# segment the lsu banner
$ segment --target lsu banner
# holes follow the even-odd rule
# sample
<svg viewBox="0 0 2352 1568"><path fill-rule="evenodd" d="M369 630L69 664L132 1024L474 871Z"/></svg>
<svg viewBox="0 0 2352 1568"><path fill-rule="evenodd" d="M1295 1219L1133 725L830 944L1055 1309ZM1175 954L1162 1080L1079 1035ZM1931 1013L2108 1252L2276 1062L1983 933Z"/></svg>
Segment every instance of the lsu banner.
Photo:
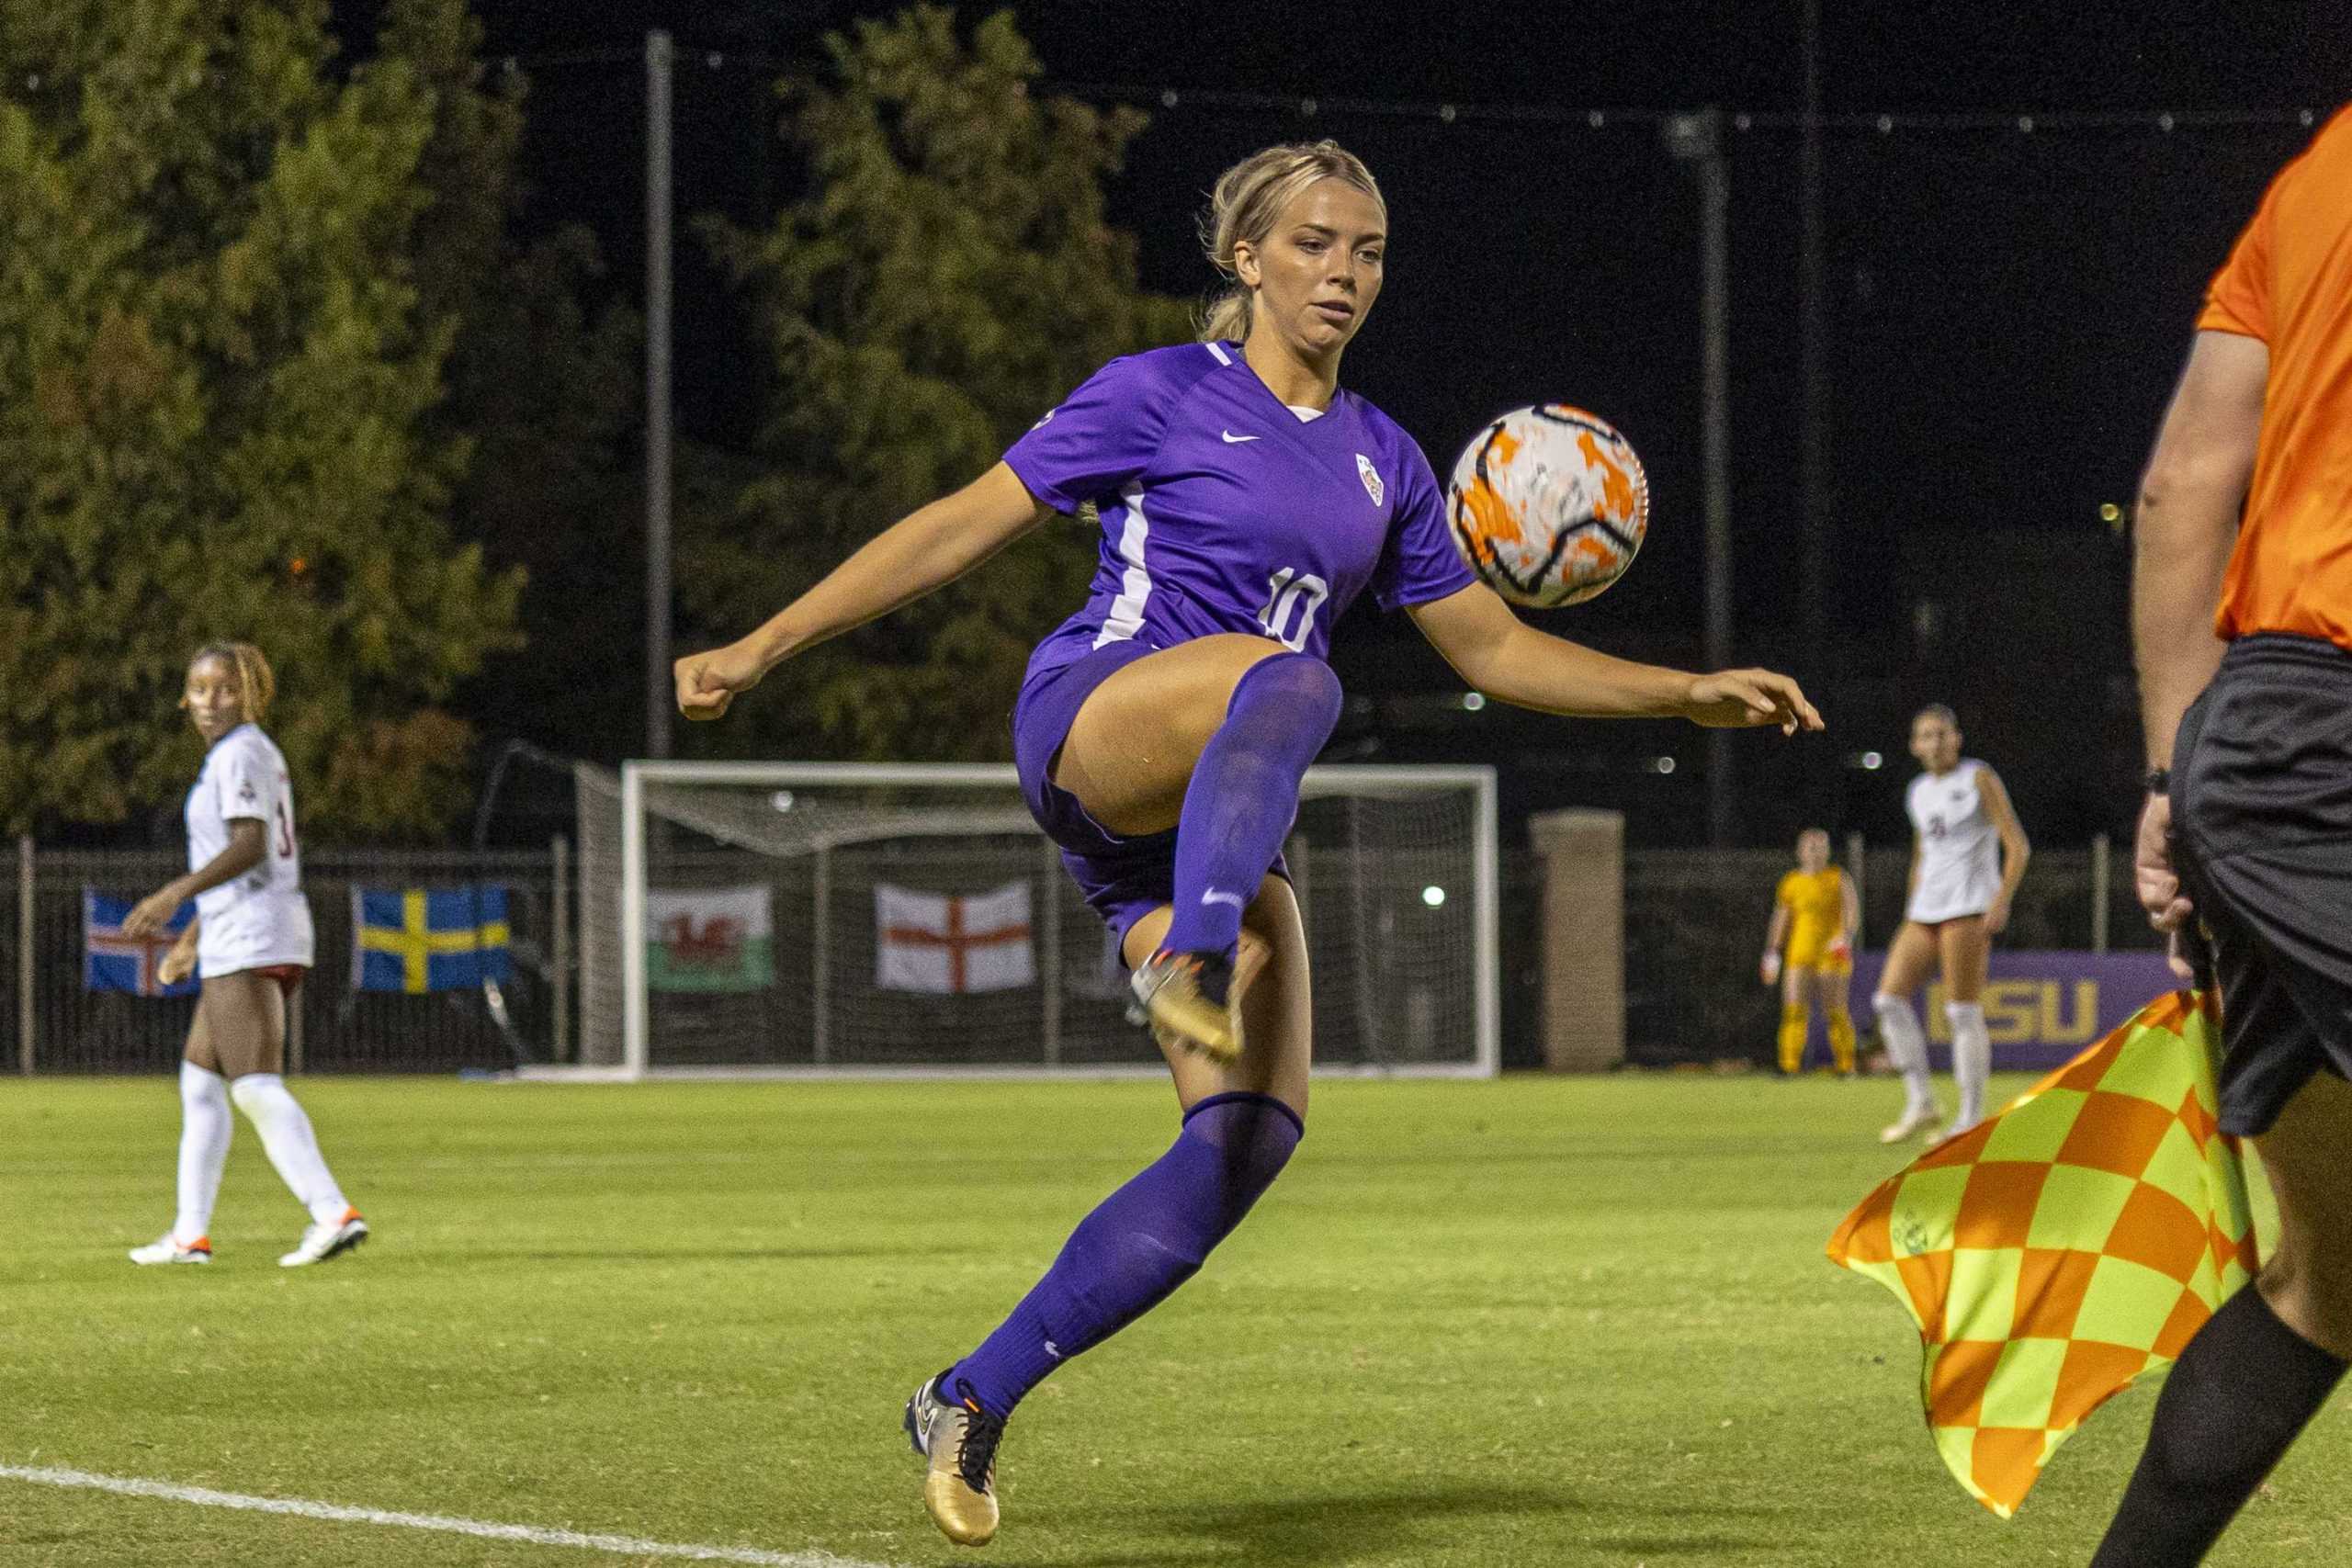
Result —
<svg viewBox="0 0 2352 1568"><path fill-rule="evenodd" d="M85 937L85 986L87 990L125 992L146 997L195 995L200 987L197 975L166 987L156 977L161 960L197 913L193 901L182 903L162 932L145 938L127 936L120 927L136 902L135 898L110 897L85 886L83 893Z"/></svg>
<svg viewBox="0 0 2352 1568"><path fill-rule="evenodd" d="M2257 1254L2239 1144L2217 1127L2215 1025L2208 1001L2171 992L1975 1128L1935 1146L1872 1191L1838 1229L1826 1248L1831 1260L1893 1291L1918 1325L1924 1353L1919 1389L1930 1433L1948 1469L1969 1493L2004 1519L2014 1514L2053 1451L2098 1405L2146 1372L2170 1363L2218 1307L2253 1276Z"/></svg>
<svg viewBox="0 0 2352 1568"><path fill-rule="evenodd" d="M354 936L353 987L357 991L417 993L473 987L487 980L503 982L511 978L506 888L499 884L435 888L381 889L353 886L351 896Z"/></svg>
<svg viewBox="0 0 2352 1568"><path fill-rule="evenodd" d="M2179 986L2160 950L2098 953L2071 951L2003 951L1996 948L1991 955L1989 979L1983 998L1996 1070L2046 1070L2064 1065L2087 1045L2128 1021L2150 998ZM1944 1010L1946 993L1939 979L1928 986L1921 1021L1928 1034L1933 1066L1949 1071L1951 1034ZM1852 993L1858 1014L1864 1018L1885 961L1883 953L1857 953Z"/></svg>
<svg viewBox="0 0 2352 1568"><path fill-rule="evenodd" d="M876 987L881 989L956 994L1018 988L1035 983L1032 922L1032 884L1021 879L985 893L963 896L928 894L881 884L876 886Z"/></svg>
<svg viewBox="0 0 2352 1568"><path fill-rule="evenodd" d="M646 895L647 977L650 989L663 991L740 992L768 988L774 982L771 889L763 885L687 890L649 890Z"/></svg>

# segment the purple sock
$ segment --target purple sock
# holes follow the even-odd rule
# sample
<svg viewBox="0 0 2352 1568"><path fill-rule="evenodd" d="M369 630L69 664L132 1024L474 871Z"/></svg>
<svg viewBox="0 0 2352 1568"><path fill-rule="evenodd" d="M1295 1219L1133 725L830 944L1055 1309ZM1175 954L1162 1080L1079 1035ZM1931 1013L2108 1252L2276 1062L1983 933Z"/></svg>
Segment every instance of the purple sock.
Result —
<svg viewBox="0 0 2352 1568"><path fill-rule="evenodd" d="M1173 883L1173 919L1163 945L1172 952L1234 952L1246 907L1273 863L1296 813L1302 774L1329 738L1340 710L1341 690L1329 666L1306 654L1283 653L1265 659L1246 671L1234 688L1225 720L1204 750L1190 780L1180 818Z"/></svg>
<svg viewBox="0 0 2352 1568"><path fill-rule="evenodd" d="M1211 1250L1234 1229L1283 1167L1303 1134L1303 1122L1291 1108L1266 1095L1238 1092L1211 1096L1187 1112L1181 1135L1163 1156L1108 1197L1081 1221L1046 1275L978 1348L944 1376L943 1387L956 1393L959 1381L984 1409L1002 1417L1058 1364L1101 1342L1159 1303L1197 1270Z"/></svg>

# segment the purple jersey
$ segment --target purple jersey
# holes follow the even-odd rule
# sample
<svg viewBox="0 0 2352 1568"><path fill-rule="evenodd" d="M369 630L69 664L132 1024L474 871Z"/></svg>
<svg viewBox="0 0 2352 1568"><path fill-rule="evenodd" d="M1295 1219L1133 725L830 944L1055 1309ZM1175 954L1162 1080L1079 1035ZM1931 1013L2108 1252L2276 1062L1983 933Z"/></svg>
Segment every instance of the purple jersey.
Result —
<svg viewBox="0 0 2352 1568"><path fill-rule="evenodd" d="M1436 600L1476 581L1452 546L1440 487L1418 444L1371 404L1341 389L1322 417L1304 422L1265 386L1232 344L1208 343L1159 349L1110 362L1012 446L1004 459L1035 499L1067 513L1095 501L1103 530L1100 562L1086 607L1057 628L1032 655L1031 673L1067 663L1095 649L1131 639L1158 649L1216 632L1260 634L1317 658L1328 658L1329 626L1366 587L1386 610Z"/></svg>

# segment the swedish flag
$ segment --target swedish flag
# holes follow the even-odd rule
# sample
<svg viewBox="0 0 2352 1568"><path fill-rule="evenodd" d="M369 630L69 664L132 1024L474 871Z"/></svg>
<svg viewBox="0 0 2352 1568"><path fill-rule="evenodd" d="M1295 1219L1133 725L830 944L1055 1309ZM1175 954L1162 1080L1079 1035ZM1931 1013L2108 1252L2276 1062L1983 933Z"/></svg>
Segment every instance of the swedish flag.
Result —
<svg viewBox="0 0 2352 1568"><path fill-rule="evenodd" d="M498 884L435 888L379 889L355 886L352 890L354 940L353 985L356 990L415 993L471 987L486 979L504 982L511 977L506 887Z"/></svg>

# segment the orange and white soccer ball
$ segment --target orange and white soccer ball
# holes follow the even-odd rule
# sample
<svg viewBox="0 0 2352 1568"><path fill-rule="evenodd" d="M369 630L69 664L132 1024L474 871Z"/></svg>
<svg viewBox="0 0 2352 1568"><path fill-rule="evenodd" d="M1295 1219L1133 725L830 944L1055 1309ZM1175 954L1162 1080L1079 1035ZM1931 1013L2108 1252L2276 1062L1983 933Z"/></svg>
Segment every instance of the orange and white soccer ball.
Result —
<svg viewBox="0 0 2352 1568"><path fill-rule="evenodd" d="M1468 444L1454 466L1448 490L1448 514L1456 547L1471 569L1505 598L1518 604L1549 608L1577 604L1600 594L1629 569L1645 536L1649 502L1645 473L1631 445L1609 423L1573 406L1553 403L1516 409L1496 420Z"/></svg>

